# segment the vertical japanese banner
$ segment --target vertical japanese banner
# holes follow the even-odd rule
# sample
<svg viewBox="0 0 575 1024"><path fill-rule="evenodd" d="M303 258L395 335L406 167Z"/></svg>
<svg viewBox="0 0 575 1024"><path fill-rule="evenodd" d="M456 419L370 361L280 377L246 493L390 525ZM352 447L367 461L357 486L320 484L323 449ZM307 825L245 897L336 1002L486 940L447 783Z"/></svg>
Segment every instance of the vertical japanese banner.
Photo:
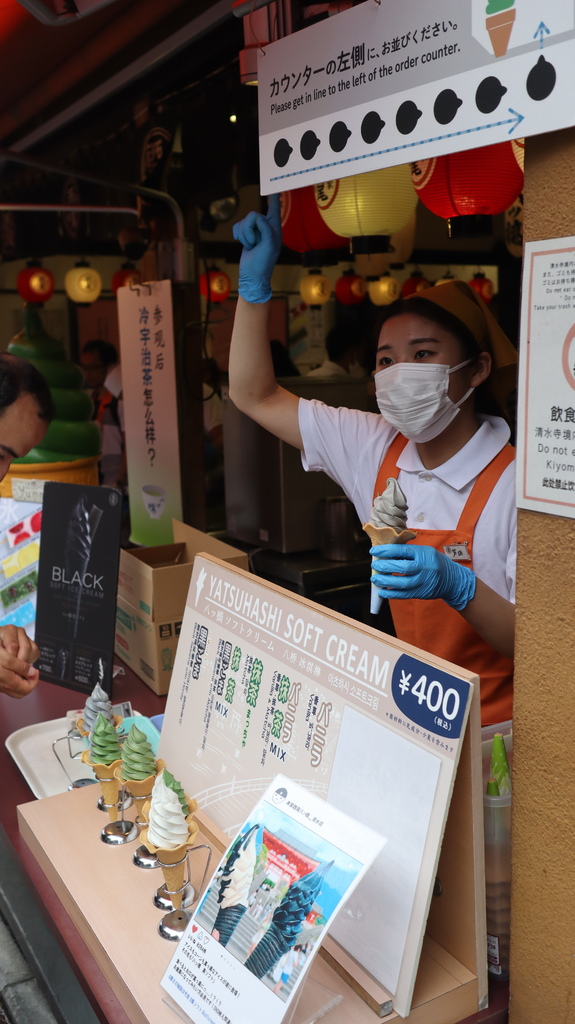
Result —
<svg viewBox="0 0 575 1024"><path fill-rule="evenodd" d="M182 519L179 446L171 283L167 280L147 283L136 289L120 288L117 293L121 360L123 368L123 390L131 527L131 540L136 544L151 545L172 543L172 518Z"/></svg>

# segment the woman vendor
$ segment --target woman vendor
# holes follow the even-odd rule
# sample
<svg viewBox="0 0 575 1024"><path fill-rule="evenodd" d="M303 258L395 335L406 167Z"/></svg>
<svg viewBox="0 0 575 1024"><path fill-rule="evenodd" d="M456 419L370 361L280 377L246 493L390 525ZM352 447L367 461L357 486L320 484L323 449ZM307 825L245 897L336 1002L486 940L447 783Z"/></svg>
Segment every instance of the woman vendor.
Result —
<svg viewBox="0 0 575 1024"><path fill-rule="evenodd" d="M375 382L379 415L299 399L276 384L270 357L267 333L267 304L271 296L271 276L281 245L279 197L273 196L267 214L251 213L234 228L234 235L244 246L240 262L239 295L230 355L230 395L237 407L271 432L300 449L305 470L322 470L338 483L354 504L362 522L368 521L374 496L384 491L388 477L396 477L408 501L408 527L418 533L412 543L372 547L374 583L390 601L397 637L480 675L483 725L511 719L513 658L516 531L514 456L508 424L502 417L481 412L478 395L487 390L501 404L515 381L516 351L476 293L460 280L428 289L395 305L382 325L377 346Z"/></svg>

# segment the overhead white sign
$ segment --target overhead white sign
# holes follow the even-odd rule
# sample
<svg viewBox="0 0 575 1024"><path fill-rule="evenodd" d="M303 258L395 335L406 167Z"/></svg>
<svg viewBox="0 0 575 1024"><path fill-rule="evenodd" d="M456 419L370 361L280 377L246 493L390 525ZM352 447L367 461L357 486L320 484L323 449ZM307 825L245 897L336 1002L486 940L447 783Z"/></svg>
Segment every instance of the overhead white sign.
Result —
<svg viewBox="0 0 575 1024"><path fill-rule="evenodd" d="M575 518L575 236L528 243L525 247L521 325L522 344L519 363L517 462L518 505L523 508Z"/></svg>
<svg viewBox="0 0 575 1024"><path fill-rule="evenodd" d="M331 179L562 128L575 124L575 108L564 100L575 89L575 0L555 0L550 5L537 0L436 0L428 5L418 0L370 0L266 46L258 55L261 186L262 195Z"/></svg>

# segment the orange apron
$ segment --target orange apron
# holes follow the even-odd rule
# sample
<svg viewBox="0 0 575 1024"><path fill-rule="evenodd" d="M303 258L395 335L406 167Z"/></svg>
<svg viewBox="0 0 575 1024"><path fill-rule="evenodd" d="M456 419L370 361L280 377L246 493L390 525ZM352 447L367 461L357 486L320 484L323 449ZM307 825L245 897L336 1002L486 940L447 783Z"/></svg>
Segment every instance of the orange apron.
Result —
<svg viewBox="0 0 575 1024"><path fill-rule="evenodd" d="M483 725L498 723L512 718L513 661L497 653L455 610L441 600L394 599L389 601L394 623L398 637L422 649L474 672L480 677L481 713ZM465 505L455 530L417 530L417 543L432 546L444 554L446 546L466 547L469 556L461 563L472 569L472 549L475 526L496 483L505 469L514 460L515 450L509 445L500 451L478 476ZM374 497L385 490L387 479L398 476L397 460L408 441L401 435L397 435L386 454L378 473L374 491Z"/></svg>

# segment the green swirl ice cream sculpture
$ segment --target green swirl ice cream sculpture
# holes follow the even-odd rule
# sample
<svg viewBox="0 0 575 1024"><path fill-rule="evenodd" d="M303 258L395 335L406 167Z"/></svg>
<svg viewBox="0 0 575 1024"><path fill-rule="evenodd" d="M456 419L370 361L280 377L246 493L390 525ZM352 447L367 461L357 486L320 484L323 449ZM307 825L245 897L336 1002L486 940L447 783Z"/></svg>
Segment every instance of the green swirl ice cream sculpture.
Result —
<svg viewBox="0 0 575 1024"><path fill-rule="evenodd" d="M155 760L151 745L144 732L133 723L123 745L121 766L116 773L121 782L126 785L135 803L138 816L145 820L143 809L146 802L150 799L155 778L165 765L161 759ZM184 812L188 814L188 808L186 803Z"/></svg>
<svg viewBox="0 0 575 1024"><path fill-rule="evenodd" d="M256 824L237 840L231 849L222 873L217 901L220 906L212 928L218 932L220 945L226 946L231 936L247 909L247 902L251 884L253 880L258 852L257 834L260 826Z"/></svg>
<svg viewBox="0 0 575 1024"><path fill-rule="evenodd" d="M8 352L30 361L47 380L56 409L56 413L43 441L21 459L15 459L7 476L0 484L0 496L12 497L12 478L47 479L65 482L98 485L97 465L101 446L99 427L92 419L93 405L90 395L84 388L84 378L80 367L68 360L63 345L46 333L37 306L30 304L23 309L23 330L14 337L8 346Z"/></svg>
<svg viewBox="0 0 575 1024"><path fill-rule="evenodd" d="M292 883L283 899L275 910L268 930L245 962L245 967L260 979L273 968L280 958L294 946L301 930L303 923L319 896L324 878L334 861L323 865Z"/></svg>
<svg viewBox="0 0 575 1024"><path fill-rule="evenodd" d="M118 795L120 784L115 771L120 767L122 755L117 731L112 724L100 713L91 732L89 749L82 751L81 760L92 768L100 784L104 802L111 821L117 821L118 803Z"/></svg>

